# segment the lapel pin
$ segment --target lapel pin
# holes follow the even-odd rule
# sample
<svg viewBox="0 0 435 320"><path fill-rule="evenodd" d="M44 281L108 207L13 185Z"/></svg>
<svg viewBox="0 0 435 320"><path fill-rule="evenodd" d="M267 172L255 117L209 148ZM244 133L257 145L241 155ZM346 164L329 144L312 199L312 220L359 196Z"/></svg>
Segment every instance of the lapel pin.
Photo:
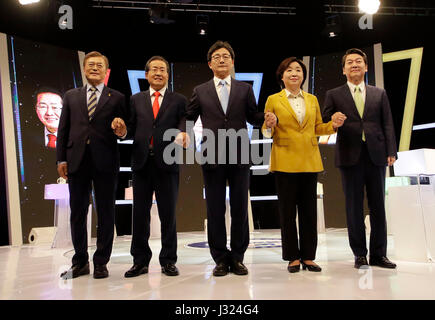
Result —
<svg viewBox="0 0 435 320"><path fill-rule="evenodd" d="M111 95L111 93L108 93L109 98Z"/></svg>

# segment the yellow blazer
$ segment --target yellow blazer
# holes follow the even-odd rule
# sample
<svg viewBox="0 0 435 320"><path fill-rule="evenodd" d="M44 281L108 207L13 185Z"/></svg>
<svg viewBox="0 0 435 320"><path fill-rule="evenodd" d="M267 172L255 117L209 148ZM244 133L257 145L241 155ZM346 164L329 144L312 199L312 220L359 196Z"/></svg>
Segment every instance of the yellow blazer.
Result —
<svg viewBox="0 0 435 320"><path fill-rule="evenodd" d="M303 92L305 102L306 112L302 126L299 122L295 113L288 100L285 90L268 97L265 108L265 112L272 112L277 116L278 120L277 126L268 131L264 122L262 129L263 135L267 138L273 137L273 142L269 170L294 173L299 172L319 172L323 171L323 166L319 149L317 136L335 133L331 121L327 123L323 123L317 98L311 94Z"/></svg>

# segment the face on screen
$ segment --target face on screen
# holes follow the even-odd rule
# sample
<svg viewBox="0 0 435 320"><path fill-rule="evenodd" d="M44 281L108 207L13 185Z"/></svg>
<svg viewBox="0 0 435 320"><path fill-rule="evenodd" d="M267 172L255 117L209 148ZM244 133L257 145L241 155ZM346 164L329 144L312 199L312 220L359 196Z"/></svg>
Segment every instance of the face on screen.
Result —
<svg viewBox="0 0 435 320"><path fill-rule="evenodd" d="M49 92L46 92L38 94L37 99L36 110L38 117L47 129L49 131L53 133L57 131L62 110L62 98L57 94Z"/></svg>

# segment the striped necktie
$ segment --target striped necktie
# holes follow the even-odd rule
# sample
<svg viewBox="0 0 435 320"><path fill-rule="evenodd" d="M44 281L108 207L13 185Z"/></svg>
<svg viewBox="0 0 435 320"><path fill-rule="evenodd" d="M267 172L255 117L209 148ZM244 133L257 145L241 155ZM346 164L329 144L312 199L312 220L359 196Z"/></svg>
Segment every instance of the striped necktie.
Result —
<svg viewBox="0 0 435 320"><path fill-rule="evenodd" d="M97 96L96 94L97 88L93 86L89 89L91 90L91 94L89 98L88 104L88 108L89 120L91 120L95 112L95 111L97 104Z"/></svg>

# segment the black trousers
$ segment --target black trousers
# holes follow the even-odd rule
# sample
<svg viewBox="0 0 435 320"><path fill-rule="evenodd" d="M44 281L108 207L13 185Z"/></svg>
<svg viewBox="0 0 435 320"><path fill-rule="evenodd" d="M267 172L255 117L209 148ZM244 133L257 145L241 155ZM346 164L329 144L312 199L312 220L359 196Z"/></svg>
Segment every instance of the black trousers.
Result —
<svg viewBox="0 0 435 320"><path fill-rule="evenodd" d="M366 238L363 207L364 193L364 189L366 189L368 204L370 211L370 223L371 227L370 242L370 256L380 257L386 255L387 241L386 220L384 200L385 198L385 166L380 166L374 165L370 158L366 144L362 143L361 155L357 164L353 166L340 168L342 179L343 188L346 200L346 211L349 240L351 248L355 256L367 256Z"/></svg>
<svg viewBox="0 0 435 320"><path fill-rule="evenodd" d="M305 260L314 260L316 255L317 241L317 173L295 173L275 172L275 178L279 204L280 221L281 225L282 251L283 260L287 261L291 261L300 259ZM299 229L299 242L296 224L296 215L298 215Z"/></svg>
<svg viewBox="0 0 435 320"><path fill-rule="evenodd" d="M142 169L133 172L133 196L134 200L133 209L133 233L131 247L131 253L135 264L142 264L149 265L152 256L152 252L148 242L150 235L150 212L152 204L152 198L155 190L158 212L161 224L161 240L162 246L159 257L159 262L163 266L169 263L175 264L177 260L176 208L176 204L178 195L179 179L179 173L166 171L158 167L155 163L154 156L149 155L146 163Z"/></svg>
<svg viewBox="0 0 435 320"><path fill-rule="evenodd" d="M207 211L207 228L208 242L211 254L216 263L225 262L238 261L243 262L245 252L248 247L249 243L248 206L248 196L250 167L239 167L236 165L220 165L213 169L203 169L203 174L205 187ZM229 187L229 194L231 221L231 228L230 251L227 247L227 237L225 223L226 201L226 192L227 180Z"/></svg>
<svg viewBox="0 0 435 320"><path fill-rule="evenodd" d="M75 251L75 253L72 259L72 264L83 264L89 261L88 249L87 220L88 209L92 187L93 183L96 206L97 218L97 248L93 256L93 260L94 264L101 265L107 264L110 259L114 237L115 207L117 172L100 172L98 166L93 161L89 147L87 146L84 157L78 171L68 175L71 215L70 219L72 240Z"/></svg>

